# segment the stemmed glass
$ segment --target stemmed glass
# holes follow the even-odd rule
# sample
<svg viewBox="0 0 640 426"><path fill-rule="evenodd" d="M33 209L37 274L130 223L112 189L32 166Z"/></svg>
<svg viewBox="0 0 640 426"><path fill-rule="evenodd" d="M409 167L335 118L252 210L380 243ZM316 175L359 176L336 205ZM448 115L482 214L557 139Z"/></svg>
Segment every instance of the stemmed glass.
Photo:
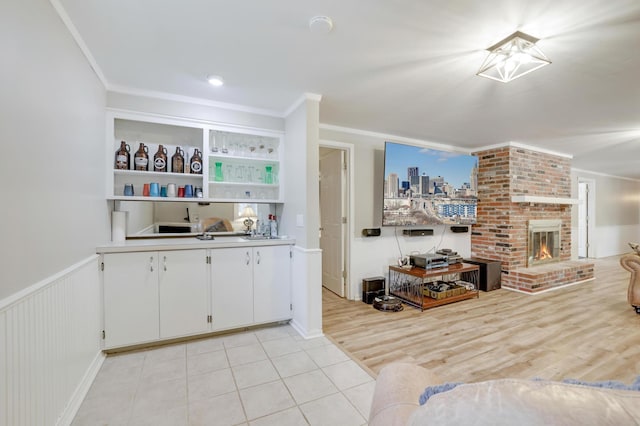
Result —
<svg viewBox="0 0 640 426"><path fill-rule="evenodd" d="M226 154L228 153L227 145L228 139L228 135L221 133L222 145L221 153Z"/></svg>
<svg viewBox="0 0 640 426"><path fill-rule="evenodd" d="M213 132L211 134L211 139L212 143L211 150L212 153L218 153L219 149L216 144L216 134L217 133Z"/></svg>

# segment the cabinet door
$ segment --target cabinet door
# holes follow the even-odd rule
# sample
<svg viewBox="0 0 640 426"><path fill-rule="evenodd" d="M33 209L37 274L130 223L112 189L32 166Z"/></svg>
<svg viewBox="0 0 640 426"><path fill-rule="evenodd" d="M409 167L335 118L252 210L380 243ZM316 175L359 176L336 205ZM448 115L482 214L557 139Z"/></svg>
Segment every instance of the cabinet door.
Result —
<svg viewBox="0 0 640 426"><path fill-rule="evenodd" d="M159 336L158 303L158 257L156 252L141 252L137 253L104 254L104 302L105 348L123 346L157 340Z"/></svg>
<svg viewBox="0 0 640 426"><path fill-rule="evenodd" d="M254 322L261 323L291 319L291 259L289 246L254 247Z"/></svg>
<svg viewBox="0 0 640 426"><path fill-rule="evenodd" d="M168 338L207 332L209 328L207 318L209 311L209 301L208 267L206 260L206 250L175 250L158 252L159 262L159 295L160 317L160 338Z"/></svg>
<svg viewBox="0 0 640 426"><path fill-rule="evenodd" d="M253 324L253 295L252 248L227 248L211 250L211 269L213 330L229 329Z"/></svg>

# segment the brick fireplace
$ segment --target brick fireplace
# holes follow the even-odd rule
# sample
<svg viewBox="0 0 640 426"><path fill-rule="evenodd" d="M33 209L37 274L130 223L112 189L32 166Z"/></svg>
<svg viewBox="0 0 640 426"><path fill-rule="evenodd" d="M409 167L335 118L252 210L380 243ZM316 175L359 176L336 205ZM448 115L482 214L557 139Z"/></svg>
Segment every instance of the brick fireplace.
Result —
<svg viewBox="0 0 640 426"><path fill-rule="evenodd" d="M571 193L570 158L510 145L474 153L478 158L478 191L477 224L473 226L471 238L471 256L502 261L502 287L533 293L586 280L593 278L593 264L571 260ZM546 243L551 244L551 259L535 259L536 255L530 253L530 247L541 244L543 237ZM530 236L530 224L542 224L544 229L535 237ZM553 232L548 229L551 222L557 231Z"/></svg>

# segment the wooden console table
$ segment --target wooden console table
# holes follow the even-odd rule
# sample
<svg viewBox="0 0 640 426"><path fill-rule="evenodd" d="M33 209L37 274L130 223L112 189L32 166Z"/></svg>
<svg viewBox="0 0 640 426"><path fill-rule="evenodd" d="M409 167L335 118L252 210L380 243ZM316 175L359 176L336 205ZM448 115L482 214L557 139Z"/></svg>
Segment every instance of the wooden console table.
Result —
<svg viewBox="0 0 640 426"><path fill-rule="evenodd" d="M479 266L465 263L459 263L445 267L429 269L414 267L407 269L396 266L389 266L389 293L408 304L423 310L442 305L469 299L479 297L478 285L479 279ZM461 280L474 284L476 290L467 290L465 293L441 299L434 299L424 295L425 284L438 280L451 281Z"/></svg>

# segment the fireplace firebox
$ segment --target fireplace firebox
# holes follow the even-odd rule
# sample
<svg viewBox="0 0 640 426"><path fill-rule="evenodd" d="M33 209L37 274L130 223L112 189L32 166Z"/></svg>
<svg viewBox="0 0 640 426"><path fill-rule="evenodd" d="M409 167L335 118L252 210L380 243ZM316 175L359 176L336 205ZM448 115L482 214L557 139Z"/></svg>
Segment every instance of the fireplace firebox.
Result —
<svg viewBox="0 0 640 426"><path fill-rule="evenodd" d="M558 220L530 220L528 228L528 259L527 266L532 266L560 261L560 240L562 221Z"/></svg>

